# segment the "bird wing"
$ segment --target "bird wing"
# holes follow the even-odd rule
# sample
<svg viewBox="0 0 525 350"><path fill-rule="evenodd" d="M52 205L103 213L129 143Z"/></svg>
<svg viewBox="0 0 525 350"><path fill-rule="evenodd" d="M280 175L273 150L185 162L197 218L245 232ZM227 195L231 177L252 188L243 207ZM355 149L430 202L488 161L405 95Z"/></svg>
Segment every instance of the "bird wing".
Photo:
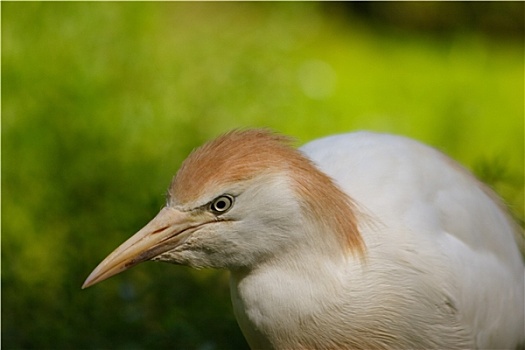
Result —
<svg viewBox="0 0 525 350"><path fill-rule="evenodd" d="M435 285L445 289L450 296L463 326L473 334L478 347L509 343L510 347L524 340L524 270L523 261L515 240L515 226L494 194L459 164L432 148L410 139L398 136L365 132L358 132L321 138L305 145L301 149L320 169L333 178L338 185L354 200L358 206L378 220L379 224L376 229L363 229L361 233L371 254L379 254L400 260L412 259L412 266L431 276Z"/></svg>

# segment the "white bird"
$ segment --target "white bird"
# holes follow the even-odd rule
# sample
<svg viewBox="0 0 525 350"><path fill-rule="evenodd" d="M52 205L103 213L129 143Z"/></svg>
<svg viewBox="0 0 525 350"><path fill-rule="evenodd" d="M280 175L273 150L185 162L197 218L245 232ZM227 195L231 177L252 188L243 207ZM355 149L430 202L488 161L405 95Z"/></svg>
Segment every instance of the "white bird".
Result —
<svg viewBox="0 0 525 350"><path fill-rule="evenodd" d="M289 139L265 130L246 130L227 133L197 149L185 160L170 186L167 204L154 219L107 257L89 276L83 286L88 287L146 260L156 260L192 266L229 269L232 304L242 332L253 349L396 349L515 348L524 342L524 264L515 239L517 229L494 194L457 163L432 148L403 137L365 132L336 135L313 141L298 150L291 147Z"/></svg>

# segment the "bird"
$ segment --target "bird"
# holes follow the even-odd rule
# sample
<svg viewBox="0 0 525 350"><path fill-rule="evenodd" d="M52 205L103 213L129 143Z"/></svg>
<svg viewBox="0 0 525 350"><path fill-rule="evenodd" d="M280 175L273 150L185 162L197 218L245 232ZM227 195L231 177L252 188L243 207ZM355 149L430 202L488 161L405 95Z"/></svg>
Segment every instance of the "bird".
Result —
<svg viewBox="0 0 525 350"><path fill-rule="evenodd" d="M111 253L93 270L82 287L86 288L145 261L160 261L197 268L229 269L231 298L234 314L251 349L514 349L525 344L524 301L525 264L519 249L520 230L497 195L465 168L435 148L403 136L366 131L358 131L322 137L295 149L293 139L271 130L254 128L229 131L193 150L183 162L169 186L166 204L150 222Z"/></svg>

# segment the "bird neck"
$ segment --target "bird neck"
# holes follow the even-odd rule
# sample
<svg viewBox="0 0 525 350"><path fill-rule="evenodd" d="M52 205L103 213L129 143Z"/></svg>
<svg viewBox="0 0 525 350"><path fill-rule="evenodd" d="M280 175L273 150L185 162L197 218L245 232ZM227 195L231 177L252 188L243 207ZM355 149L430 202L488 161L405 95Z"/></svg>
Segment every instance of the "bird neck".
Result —
<svg viewBox="0 0 525 350"><path fill-rule="evenodd" d="M302 321L309 319L315 319L320 315L332 314L329 310L336 310L338 303L344 301L344 293L348 275L345 271L348 266L347 258L336 251L331 257L327 255L327 249L313 249L307 245L299 245L290 250L284 255L270 259L253 268L235 270L231 272L230 284L232 301L236 317L242 331L252 348L297 348L297 339L289 338L296 334L301 334ZM331 300L326 300L329 295Z"/></svg>

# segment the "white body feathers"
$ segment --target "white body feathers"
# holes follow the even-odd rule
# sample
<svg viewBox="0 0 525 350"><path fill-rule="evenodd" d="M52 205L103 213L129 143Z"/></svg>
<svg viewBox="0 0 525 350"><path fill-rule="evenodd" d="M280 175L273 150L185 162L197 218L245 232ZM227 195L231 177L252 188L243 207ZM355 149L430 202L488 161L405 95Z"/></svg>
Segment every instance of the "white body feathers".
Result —
<svg viewBox="0 0 525 350"><path fill-rule="evenodd" d="M240 326L252 349L400 349L514 348L525 342L524 307L524 265L514 238L515 227L497 198L462 167L434 149L402 137L361 132L324 138L307 144L298 151L291 147L287 138L264 130L246 130L227 133L197 149L185 160L171 184L167 204L154 219L101 262L84 283L85 288L147 260L157 260L197 267L227 268L231 271L231 292L234 309Z"/></svg>
<svg viewBox="0 0 525 350"><path fill-rule="evenodd" d="M524 341L524 266L515 242L513 223L487 190L466 171L454 162L432 148L402 137L361 132L322 138L300 148L324 172L334 179L341 189L352 198L361 213L358 217L359 229L366 245L366 258L364 262L349 255L346 260L328 260L322 255L300 253L301 245L290 252L294 260L286 262L279 259L263 264L247 274L243 270L231 272L232 298L237 317L245 335L253 348L280 348L315 347L368 349L373 348L514 348ZM272 192L266 198L280 198L280 189L261 184L261 188ZM263 206L272 203L258 203Z"/></svg>

